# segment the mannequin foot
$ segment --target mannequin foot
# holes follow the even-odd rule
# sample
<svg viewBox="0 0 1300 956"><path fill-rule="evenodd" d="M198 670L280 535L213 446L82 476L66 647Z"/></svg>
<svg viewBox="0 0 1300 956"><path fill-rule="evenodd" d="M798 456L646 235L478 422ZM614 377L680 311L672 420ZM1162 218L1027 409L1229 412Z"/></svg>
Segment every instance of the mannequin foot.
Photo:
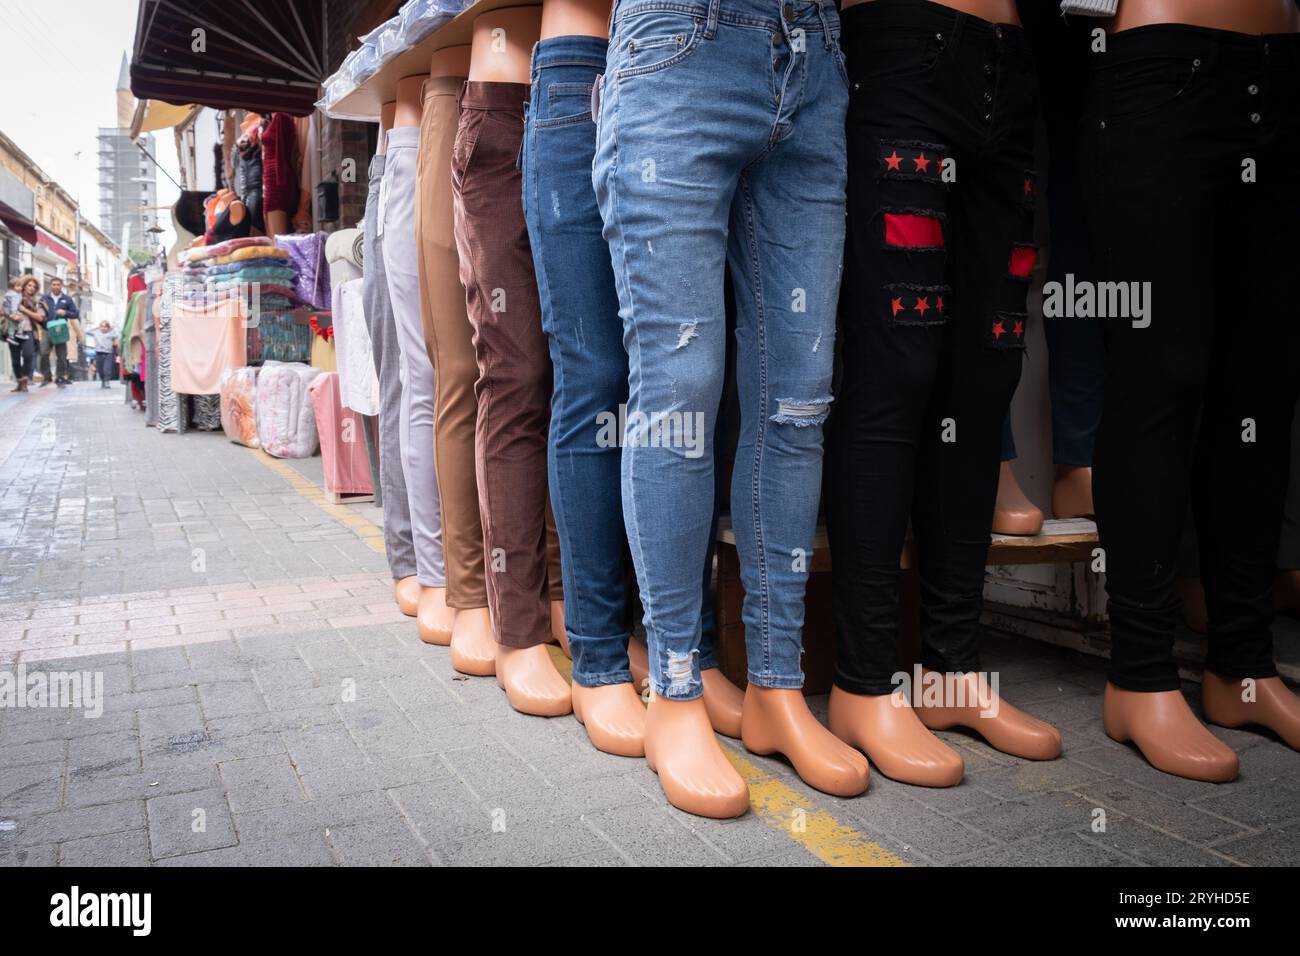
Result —
<svg viewBox="0 0 1300 956"><path fill-rule="evenodd" d="M715 732L734 739L740 739L744 693L717 668L709 668L701 671L701 680L704 689L703 696L711 724ZM632 672L634 687L643 695L649 687L649 674L648 653L645 645L634 639L628 641L629 668Z"/></svg>
<svg viewBox="0 0 1300 956"><path fill-rule="evenodd" d="M476 676L491 676L495 673L497 645L493 636L488 608L484 608L460 609L454 620L450 645L452 666L460 673Z"/></svg>
<svg viewBox="0 0 1300 956"><path fill-rule="evenodd" d="M424 643L443 646L450 646L456 611L446 604L446 587L421 588L417 610L417 621L420 638Z"/></svg>
<svg viewBox="0 0 1300 956"><path fill-rule="evenodd" d="M995 534L1034 536L1041 532L1044 518L1042 511L1029 500L1019 485L1009 462L1005 461L1001 464L992 530Z"/></svg>
<svg viewBox="0 0 1300 956"><path fill-rule="evenodd" d="M959 726L976 732L991 746L1002 752L1025 759L1038 760L1054 759L1060 755L1062 747L1061 735L1056 728L1019 710L994 693L983 675L976 672L944 674L926 669L922 672L927 678L942 680L947 677L952 683L952 699L946 686L943 706L915 706L915 712L925 726L932 730L944 730Z"/></svg>
<svg viewBox="0 0 1300 956"><path fill-rule="evenodd" d="M563 716L573 711L569 684L556 669L545 643L525 648L513 648L498 644L496 655L496 675L498 684L505 690L511 706L522 713L545 717Z"/></svg>
<svg viewBox="0 0 1300 956"><path fill-rule="evenodd" d="M647 765L658 774L660 783L670 804L685 812L712 818L731 818L743 815L749 806L749 792L746 784L724 754L714 734L702 699L686 701L668 700L652 695L647 709L645 743Z"/></svg>
<svg viewBox="0 0 1300 956"><path fill-rule="evenodd" d="M418 611L418 605L420 594L420 588L416 575L411 575L394 581L394 597L397 604L402 613L408 616L415 617Z"/></svg>
<svg viewBox="0 0 1300 956"><path fill-rule="evenodd" d="M1184 623L1191 630L1200 634L1205 634L1208 628L1208 613L1205 594L1201 578L1197 577L1175 577L1175 588L1182 598Z"/></svg>
<svg viewBox="0 0 1300 956"><path fill-rule="evenodd" d="M957 785L964 775L964 763L960 755L925 727L902 692L875 696L853 694L835 686L830 693L828 723L830 729L839 739L864 752L872 763L890 779L918 786L945 787Z"/></svg>
<svg viewBox="0 0 1300 956"><path fill-rule="evenodd" d="M1136 692L1122 689L1108 682L1105 689L1103 708L1103 723L1106 734L1120 743L1133 742L1150 764L1161 771L1185 778L1210 782L1227 782L1236 778L1239 768L1238 756L1206 729L1194 715L1180 691Z"/></svg>
<svg viewBox="0 0 1300 956"><path fill-rule="evenodd" d="M572 659L565 622L563 600L551 600L550 605L550 628L551 642L558 644L565 656Z"/></svg>
<svg viewBox="0 0 1300 956"><path fill-rule="evenodd" d="M822 792L841 797L853 797L865 792L869 783L868 761L851 746L838 738L817 721L809 709L801 690L763 687L750 683L744 693L742 725L742 741L749 751L762 755L779 753L788 758L803 781Z"/></svg>
<svg viewBox="0 0 1300 956"><path fill-rule="evenodd" d="M1291 748L1300 750L1300 697L1290 691L1278 676L1253 679L1253 700L1243 700L1247 689L1242 680L1222 677L1207 670L1203 673L1202 690L1202 705L1206 720L1220 726L1234 728L1250 724L1262 726L1274 732Z"/></svg>
<svg viewBox="0 0 1300 956"><path fill-rule="evenodd" d="M1092 468L1087 466L1059 465L1057 469L1052 494L1052 510L1056 519L1091 518L1095 516L1092 493Z"/></svg>
<svg viewBox="0 0 1300 956"><path fill-rule="evenodd" d="M624 683L585 687L575 682L571 689L574 716L586 729L593 746L600 751L620 756L640 757L645 755L645 735L646 709L632 683Z"/></svg>
<svg viewBox="0 0 1300 956"><path fill-rule="evenodd" d="M1300 570L1294 569L1283 569L1278 572L1274 584L1274 596L1277 609L1292 612L1300 612Z"/></svg>

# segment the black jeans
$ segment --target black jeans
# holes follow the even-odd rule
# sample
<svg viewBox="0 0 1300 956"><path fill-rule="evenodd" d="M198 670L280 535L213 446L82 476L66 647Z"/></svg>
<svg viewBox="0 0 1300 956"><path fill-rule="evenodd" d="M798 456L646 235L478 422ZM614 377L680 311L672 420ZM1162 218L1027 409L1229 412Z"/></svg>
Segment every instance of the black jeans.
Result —
<svg viewBox="0 0 1300 956"><path fill-rule="evenodd" d="M61 384L70 382L70 367L68 359L68 343L64 342L56 344L51 344L50 348L54 354L54 369L56 373L55 382Z"/></svg>
<svg viewBox="0 0 1300 956"><path fill-rule="evenodd" d="M1023 22L1032 39L1036 57L1047 147L1045 196L1049 226L1046 280L1064 283L1068 273L1081 280L1090 276L1088 237L1078 159L1078 127L1086 99L1086 83L1080 81L1090 70L1091 29L1097 25L1087 17L1062 18L1057 4L1036 2L1020 4ZM1101 325L1093 320L1064 317L1043 317L1048 359L1048 383L1051 411L1053 463L1060 465L1091 466L1102 405L1105 357ZM1003 461L1017 457L1008 419L1003 438Z"/></svg>
<svg viewBox="0 0 1300 956"><path fill-rule="evenodd" d="M1271 591L1288 477L1292 419L1300 387L1300 325L1295 316L1295 267L1300 255L1300 195L1294 178L1300 166L1300 35L1256 37L1185 26L1157 25L1111 35L1107 54L1096 58L1083 125L1082 147L1094 261L1102 277L1117 282L1150 282L1149 316L1136 324L1123 317L1104 320L1108 359L1103 414L1096 449L1094 490L1101 543L1105 550L1112 640L1110 680L1136 692L1170 690L1180 686L1171 650L1180 607L1173 588L1180 540L1191 497L1209 614L1208 669L1228 678L1273 676Z"/></svg>
<svg viewBox="0 0 1300 956"><path fill-rule="evenodd" d="M20 380L25 378L30 380L33 374L37 349L37 344L33 334L19 341L10 341L9 346L15 379Z"/></svg>
<svg viewBox="0 0 1300 956"><path fill-rule="evenodd" d="M844 11L843 43L852 86L848 118L848 226L840 321L842 372L828 446L827 509L833 565L833 606L837 637L837 685L853 693L888 694L896 667L897 575L910 514L918 551L922 598L922 663L937 670L977 670L983 582L997 482L1002 424L1022 370L1028 280L1036 253L1031 243L1035 189L1033 144L1038 84L1026 34L927 2L878 0Z"/></svg>
<svg viewBox="0 0 1300 956"><path fill-rule="evenodd" d="M95 366L97 375L100 381L105 384L110 381L112 376L113 364L113 352L96 351L95 356Z"/></svg>

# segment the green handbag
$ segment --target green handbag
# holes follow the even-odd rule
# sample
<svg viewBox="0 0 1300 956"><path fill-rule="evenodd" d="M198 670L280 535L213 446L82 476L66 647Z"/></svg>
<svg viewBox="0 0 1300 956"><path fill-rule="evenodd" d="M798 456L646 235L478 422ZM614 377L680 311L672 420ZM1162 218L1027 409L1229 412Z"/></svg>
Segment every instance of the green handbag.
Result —
<svg viewBox="0 0 1300 956"><path fill-rule="evenodd" d="M62 318L51 318L46 323L45 328L46 334L51 344L65 344L69 341L70 333L69 324L67 320Z"/></svg>

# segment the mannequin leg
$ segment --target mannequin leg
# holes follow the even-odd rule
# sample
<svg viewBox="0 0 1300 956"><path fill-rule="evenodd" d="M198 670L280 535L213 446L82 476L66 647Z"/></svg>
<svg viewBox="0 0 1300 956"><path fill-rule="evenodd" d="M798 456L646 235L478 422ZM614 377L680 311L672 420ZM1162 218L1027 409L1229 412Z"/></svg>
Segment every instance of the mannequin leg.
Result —
<svg viewBox="0 0 1300 956"><path fill-rule="evenodd" d="M419 131L412 126L389 130L385 175L390 181L383 217L385 272L394 315L401 370L400 442L421 595L416 609L420 638L427 643L449 644L452 619L445 604L445 567L441 537L441 520L434 457L433 427L434 413L434 374L424 343L419 276L419 253L416 243L416 196Z"/></svg>
<svg viewBox="0 0 1300 956"><path fill-rule="evenodd" d="M477 384L476 465L487 568L487 595L497 647L496 674L515 708L546 717L570 711L570 688L555 668L544 645L550 634L549 590L545 526L547 505L546 442L552 375L542 323L536 280L520 198L522 182L516 163L521 145L526 84L469 82L461 96L461 110L452 159L456 237L469 317L474 326L479 375Z"/></svg>
<svg viewBox="0 0 1300 956"><path fill-rule="evenodd" d="M546 38L535 47L529 118L524 147L524 204L553 376L547 455L551 510L564 581L580 582L566 601L551 600L551 632L572 657L573 709L597 749L625 756L644 756L645 712L628 666L625 594L626 546L620 490L621 442L617 427L620 409L627 401L627 361L614 276L591 181L591 164L595 149L595 126L590 117L590 86L604 69L607 42L599 37Z"/></svg>
<svg viewBox="0 0 1300 956"><path fill-rule="evenodd" d="M732 512L745 595L742 611L749 671L742 711L741 739L753 753L783 753L808 785L839 796L853 796L867 789L869 776L867 760L824 728L810 713L802 693L801 642L808 565L812 551L822 477L822 428L830 409L835 313L843 254L845 161L843 155L843 118L847 97L835 51L815 41L809 53L802 104L790 118L799 129L743 171L732 207L729 258L736 303L736 368L741 424L731 491ZM789 52L776 47L774 72L781 78ZM799 308L786 308L792 290L807 290ZM795 94L797 81L786 78L786 93Z"/></svg>
<svg viewBox="0 0 1300 956"><path fill-rule="evenodd" d="M381 484L385 551L394 583L394 598L400 609L409 616L415 616L418 600L418 581L405 479L401 463L400 428L400 355L396 339L396 331L383 263L382 236L378 235L379 196L385 169L385 157L377 154L371 162L365 217L363 290L364 312L371 339L372 355L380 387L380 406L378 420Z"/></svg>

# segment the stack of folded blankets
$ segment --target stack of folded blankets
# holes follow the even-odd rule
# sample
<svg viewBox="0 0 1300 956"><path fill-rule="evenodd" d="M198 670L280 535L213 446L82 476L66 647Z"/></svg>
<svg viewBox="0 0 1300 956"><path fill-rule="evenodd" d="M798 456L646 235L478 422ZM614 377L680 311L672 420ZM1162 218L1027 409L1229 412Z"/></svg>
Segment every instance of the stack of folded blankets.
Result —
<svg viewBox="0 0 1300 956"><path fill-rule="evenodd" d="M210 303L239 297L257 308L269 311L283 311L291 308L298 268L290 261L288 253L266 237L235 238L215 245L195 247L182 254L187 274L202 278L204 293Z"/></svg>

